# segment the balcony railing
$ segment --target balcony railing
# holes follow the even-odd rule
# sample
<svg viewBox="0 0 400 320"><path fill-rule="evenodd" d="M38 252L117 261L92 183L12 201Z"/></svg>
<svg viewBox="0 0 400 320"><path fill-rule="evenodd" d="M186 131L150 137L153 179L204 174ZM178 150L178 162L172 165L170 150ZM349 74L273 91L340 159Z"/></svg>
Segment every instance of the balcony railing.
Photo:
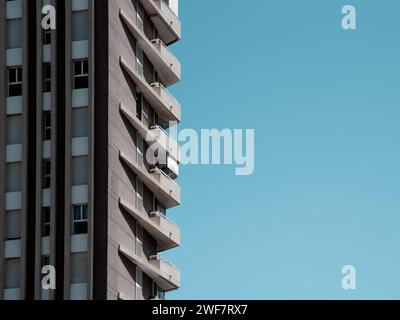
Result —
<svg viewBox="0 0 400 320"><path fill-rule="evenodd" d="M180 157L179 158L180 149L178 144L176 140L172 137L169 134L165 129L158 125L154 126L153 125L150 129L160 146L172 157L176 160L179 161Z"/></svg>
<svg viewBox="0 0 400 320"><path fill-rule="evenodd" d="M120 16L138 42L140 46L155 68L160 78L165 85L169 86L181 80L181 65L179 61L163 42L162 40L158 39L150 40L143 31L140 24L139 25L136 19L120 8Z"/></svg>
<svg viewBox="0 0 400 320"><path fill-rule="evenodd" d="M157 95L160 99L170 110L172 112L175 114L179 114L180 116L180 104L177 100L161 83L157 82L153 83L151 83L151 86Z"/></svg>
<svg viewBox="0 0 400 320"><path fill-rule="evenodd" d="M170 85L181 79L181 63L176 57L164 43L161 39L153 39L151 42L153 46L161 57L162 57L165 62L166 65L169 66L169 72L174 74L169 76L172 78L171 81L162 81L168 85ZM163 78L162 70L160 70L160 77ZM155 66L157 65L154 62ZM173 81L173 83L170 82Z"/></svg>
<svg viewBox="0 0 400 320"><path fill-rule="evenodd" d="M170 178L167 175L157 168L151 169L151 172L148 172L146 168L136 160L134 156L131 156L121 150L119 153L120 159L125 162L128 166L146 185L157 197L162 204L167 208L171 208L180 204L180 189L179 185Z"/></svg>
<svg viewBox="0 0 400 320"><path fill-rule="evenodd" d="M122 66L127 72L132 79L139 88L142 93L146 99L160 116L167 121L172 121L179 122L181 117L180 112L181 107L179 102L160 84L155 83L151 85L148 83L140 71L140 67L136 66L136 61L130 62L121 56L120 58L120 62Z"/></svg>
<svg viewBox="0 0 400 320"><path fill-rule="evenodd" d="M150 213L150 215L151 219L155 221L157 225L164 229L165 228L162 227L167 226L170 231L170 237L175 234L175 235L179 233L180 233L179 228L177 225L164 214L159 211L154 211Z"/></svg>
<svg viewBox="0 0 400 320"><path fill-rule="evenodd" d="M170 196L175 199L180 200L180 189L179 185L164 172L158 168L155 167L150 170L150 174L167 190L169 190Z"/></svg>
<svg viewBox="0 0 400 320"><path fill-rule="evenodd" d="M180 281L180 273L178 268L167 260L158 255L156 255L150 257L150 263L158 269L160 270L160 272L163 276L165 278L174 283L179 283Z"/></svg>
<svg viewBox="0 0 400 320"><path fill-rule="evenodd" d="M154 212L149 215L141 210L135 207L135 205L121 198L119 200L119 205L132 215L134 219L138 221L157 241L158 251L162 251L174 248L180 245L180 230L178 226L173 222L163 215L159 215Z"/></svg>
<svg viewBox="0 0 400 320"><path fill-rule="evenodd" d="M121 245L119 245L118 251L129 259L132 263L136 265L145 273L157 283L157 284L162 290L167 291L173 290L179 288L180 284L180 273L179 269L164 259L159 258L158 256L154 256L148 259L144 256L139 256L134 252L128 249Z"/></svg>
<svg viewBox="0 0 400 320"><path fill-rule="evenodd" d="M145 9L149 14L151 19L155 25L159 33L164 41L168 45L176 41L181 39L181 23L178 17L169 5L163 0L142 0L142 4Z"/></svg>
<svg viewBox="0 0 400 320"><path fill-rule="evenodd" d="M139 120L135 114L133 109L131 109L120 103L120 110L132 125L137 131L147 142L152 143L157 143L157 147L159 151L158 157L166 155L164 159L159 159L159 165L163 168L167 167L172 173L171 177L174 179L179 176L179 169L180 149L178 144L162 127L158 126L154 126L150 129ZM160 150L165 153L163 154L160 153Z"/></svg>

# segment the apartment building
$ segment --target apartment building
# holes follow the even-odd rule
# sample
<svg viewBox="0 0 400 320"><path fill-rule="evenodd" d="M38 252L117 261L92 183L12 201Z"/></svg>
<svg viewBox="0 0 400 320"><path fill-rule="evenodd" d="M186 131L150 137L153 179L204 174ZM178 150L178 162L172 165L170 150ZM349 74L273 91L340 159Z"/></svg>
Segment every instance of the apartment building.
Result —
<svg viewBox="0 0 400 320"><path fill-rule="evenodd" d="M181 39L181 25L178 16L178 0L0 0L0 160L0 299L87 300L95 299L124 300L163 299L166 292L177 289L180 285L180 270L161 257L162 252L180 246L180 228L167 217L167 211L180 204L180 188L176 181L179 174L178 145L168 133L169 126L181 120L180 103L166 88L181 80L181 65L169 46ZM56 289L44 290L42 284L42 266L53 265L56 270ZM42 29L43 7L47 5L54 6L56 15L56 29ZM152 144L165 153L165 160L150 164L147 155Z"/></svg>

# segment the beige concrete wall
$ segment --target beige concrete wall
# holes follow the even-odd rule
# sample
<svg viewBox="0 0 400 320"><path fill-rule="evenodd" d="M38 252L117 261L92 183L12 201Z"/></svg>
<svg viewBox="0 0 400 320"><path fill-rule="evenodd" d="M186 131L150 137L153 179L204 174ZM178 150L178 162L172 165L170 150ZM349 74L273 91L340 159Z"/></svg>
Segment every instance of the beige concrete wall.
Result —
<svg viewBox="0 0 400 320"><path fill-rule="evenodd" d="M124 258L119 255L118 248L120 244L134 251L135 245L135 221L128 215L123 213L118 204L118 198L121 196L134 201L136 197L135 189L135 177L126 167L124 168L119 158L119 149L134 154L136 150L135 140L136 134L120 114L119 104L122 103L136 112L136 105L133 86L126 74L122 71L119 61L120 55L134 59L135 55L135 42L121 22L118 8L122 8L132 13L134 9L131 1L123 0L111 0L109 4L109 95L108 103L109 149L109 170L108 174L109 180L108 207L108 253L107 257L108 267L107 291L109 299L116 299L121 291L131 299L135 299L135 284L134 280L135 270L134 266Z"/></svg>
<svg viewBox="0 0 400 320"><path fill-rule="evenodd" d="M133 64L135 60L136 42L120 18L119 9L121 8L135 19L135 11L132 0L110 0L109 5L109 86L108 112L109 118L108 122L109 130L109 170L108 175L109 179L108 222L109 241L108 252L108 298L116 298L119 291L132 298L135 298L135 266L118 254L118 244L135 251L135 220L119 206L118 201L120 196L134 204L136 200L135 185L135 176L119 159L119 149L134 157L136 156L136 133L132 126L120 112L119 108L120 102L131 109L132 113L136 114L135 87L132 81L123 70L119 62L119 57L122 56L130 60ZM156 242L145 230L143 236L144 252L148 257L156 253ZM151 293L152 280L148 279L143 284L144 298L149 297ZM145 193L144 198L144 204L149 212L153 202L152 195ZM147 64L145 68L147 76L152 77L153 69ZM146 21L150 21L147 17Z"/></svg>

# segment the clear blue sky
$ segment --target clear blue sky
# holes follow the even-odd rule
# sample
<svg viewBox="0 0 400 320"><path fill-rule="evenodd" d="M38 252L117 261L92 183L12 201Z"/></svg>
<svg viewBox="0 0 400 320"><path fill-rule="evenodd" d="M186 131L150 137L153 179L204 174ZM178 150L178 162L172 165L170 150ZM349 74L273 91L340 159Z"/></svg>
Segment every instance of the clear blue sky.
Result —
<svg viewBox="0 0 400 320"><path fill-rule="evenodd" d="M180 180L183 192L183 206L170 211L169 216L181 226L183 245L165 255L182 269L182 289L168 295L168 299L341 299L400 298L400 1L396 0L301 0L181 0L180 9L184 39L172 48L183 62L184 80L171 90L182 101L183 121L181 128L254 128L256 132L256 169L254 175L247 177L236 177L231 166L183 166ZM341 7L352 3L357 9L358 31L344 31L341 27ZM341 288L341 267L349 263L357 268L357 290L349 292Z"/></svg>

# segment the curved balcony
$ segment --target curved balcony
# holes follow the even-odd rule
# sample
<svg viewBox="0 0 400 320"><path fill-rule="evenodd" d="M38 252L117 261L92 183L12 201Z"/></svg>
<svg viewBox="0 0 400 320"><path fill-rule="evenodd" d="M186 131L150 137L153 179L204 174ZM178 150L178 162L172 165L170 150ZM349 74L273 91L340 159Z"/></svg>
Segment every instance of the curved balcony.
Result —
<svg viewBox="0 0 400 320"><path fill-rule="evenodd" d="M168 209L176 206L180 204L180 189L179 185L168 176L160 170L155 167L150 174L146 169L143 164L138 163L133 157L129 156L121 150L119 154L121 160L125 162L130 169L137 175L156 196L163 205Z"/></svg>
<svg viewBox="0 0 400 320"><path fill-rule="evenodd" d="M163 0L141 0L141 3L153 22L162 38L167 45L171 44L181 39L181 23L179 18L173 11L169 5Z"/></svg>
<svg viewBox="0 0 400 320"><path fill-rule="evenodd" d="M122 66L131 78L146 99L160 116L167 121L176 122L180 122L181 116L181 107L179 102L159 83L148 84L144 77L134 62L130 63L124 58L120 55L120 62Z"/></svg>
<svg viewBox="0 0 400 320"><path fill-rule="evenodd" d="M149 215L145 212L138 210L135 206L124 199L120 198L119 201L119 205L127 211L137 221L146 229L148 233L154 237L157 241L158 248L158 252L159 252L174 248L180 245L180 231L179 227L168 219L162 214L157 212L153 212Z"/></svg>
<svg viewBox="0 0 400 320"><path fill-rule="evenodd" d="M120 9L120 16L132 34L138 42L140 46L155 68L160 78L165 85L169 86L181 80L181 65L179 61L163 42L159 39L155 39L150 41L144 33L136 23L136 20L130 17L124 10Z"/></svg>
<svg viewBox="0 0 400 320"><path fill-rule="evenodd" d="M144 256L139 256L134 252L120 245L119 245L118 249L120 253L137 266L145 273L156 282L159 287L164 291L169 291L178 289L180 286L180 273L179 269L167 261L163 259L158 256L153 256L148 259Z"/></svg>
<svg viewBox="0 0 400 320"><path fill-rule="evenodd" d="M157 141L160 145L160 147L172 157L178 161L180 160L180 149L179 145L176 140L172 137L161 127L157 125L150 128L150 129L145 126L136 116L128 107L121 103L120 104L120 110L139 133L147 142L152 142Z"/></svg>
<svg viewBox="0 0 400 320"><path fill-rule="evenodd" d="M175 174L174 178L179 175L179 170L178 163L180 160L180 148L176 140L169 135L164 129L159 126L154 126L149 129L144 125L128 107L120 103L120 110L125 116L129 121L132 125L147 142L152 143L154 142L157 143L158 150L162 149L166 153L166 158L163 165L168 167Z"/></svg>

